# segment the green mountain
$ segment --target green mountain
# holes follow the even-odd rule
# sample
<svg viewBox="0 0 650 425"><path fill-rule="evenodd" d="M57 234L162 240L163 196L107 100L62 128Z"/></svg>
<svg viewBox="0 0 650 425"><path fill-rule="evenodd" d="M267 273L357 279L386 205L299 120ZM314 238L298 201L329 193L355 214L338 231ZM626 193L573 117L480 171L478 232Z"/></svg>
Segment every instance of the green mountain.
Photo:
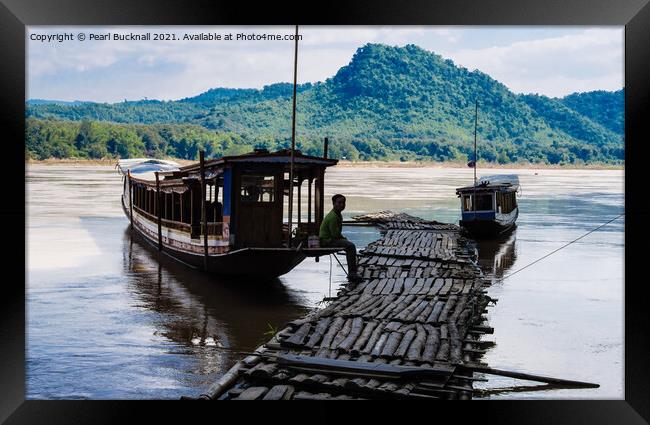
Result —
<svg viewBox="0 0 650 425"><path fill-rule="evenodd" d="M563 104L615 133L622 135L624 134L624 106L625 102L623 89L615 92L599 91L595 91L583 93L575 93L565 97L561 100Z"/></svg>
<svg viewBox="0 0 650 425"><path fill-rule="evenodd" d="M417 46L393 47L377 44L368 44L359 48L349 63L324 82L301 84L297 90L297 146L306 153L320 154L323 137L329 136L332 155L350 159L465 160L473 156L475 101L479 103L478 136L479 158L504 163L519 161L560 163L583 162L620 162L623 158L623 106L615 100L622 97L622 91L575 94L562 99L551 99L544 96L514 94L502 84L480 71L470 71ZM279 82L260 89L215 88L197 96L175 101L141 101L110 104L86 103L75 105L47 104L27 104L27 152L36 157L64 155L85 157L108 156L167 155L195 159L199 149L206 149L211 157L263 146L272 149L288 146L291 132L292 84ZM54 151L48 145L59 146ZM80 138L89 142L79 143Z"/></svg>

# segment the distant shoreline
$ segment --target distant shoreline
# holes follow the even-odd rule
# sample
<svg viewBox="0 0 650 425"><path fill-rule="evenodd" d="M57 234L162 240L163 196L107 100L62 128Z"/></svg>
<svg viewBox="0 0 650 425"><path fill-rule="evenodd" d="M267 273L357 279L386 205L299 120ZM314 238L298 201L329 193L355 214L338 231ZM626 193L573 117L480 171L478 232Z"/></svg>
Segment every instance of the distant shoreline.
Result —
<svg viewBox="0 0 650 425"><path fill-rule="evenodd" d="M357 161L339 160L338 167L351 168L468 168L466 162L458 162L452 161L446 162L424 161ZM623 170L625 165L593 164L584 164L580 165L570 164L565 165L530 163L512 163L504 164L488 163L478 162L478 169L561 169L566 170L570 169L601 170ZM117 159L104 159L51 158L43 160L28 159L25 164L54 165L104 165L102 166L114 165L117 163ZM198 161L172 158L165 158L165 159L174 161L182 165L188 165Z"/></svg>

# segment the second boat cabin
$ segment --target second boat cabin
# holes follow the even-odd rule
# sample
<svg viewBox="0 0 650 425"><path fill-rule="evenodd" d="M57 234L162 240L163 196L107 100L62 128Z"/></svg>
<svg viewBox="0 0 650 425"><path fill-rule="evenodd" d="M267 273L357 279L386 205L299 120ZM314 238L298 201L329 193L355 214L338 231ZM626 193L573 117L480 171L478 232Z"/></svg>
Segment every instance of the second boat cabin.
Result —
<svg viewBox="0 0 650 425"><path fill-rule="evenodd" d="M461 200L461 215L460 226L474 234L483 236L499 234L513 227L518 215L518 209L516 194L519 188L519 181L517 175L495 175L480 178L475 186L469 186L456 189L456 193Z"/></svg>

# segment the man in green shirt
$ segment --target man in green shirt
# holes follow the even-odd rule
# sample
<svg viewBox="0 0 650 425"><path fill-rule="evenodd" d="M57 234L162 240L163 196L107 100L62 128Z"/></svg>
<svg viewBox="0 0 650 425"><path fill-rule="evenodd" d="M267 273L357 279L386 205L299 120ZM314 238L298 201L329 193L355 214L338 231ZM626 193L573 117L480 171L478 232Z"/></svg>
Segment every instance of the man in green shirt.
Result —
<svg viewBox="0 0 650 425"><path fill-rule="evenodd" d="M356 246L345 238L341 233L342 229L342 217L341 213L345 208L346 199L342 194L337 194L332 197L333 207L331 211L325 216L321 224L319 234L320 242L322 247L340 247L345 249L348 267L348 278L353 281L357 281L361 279L357 272L356 254Z"/></svg>

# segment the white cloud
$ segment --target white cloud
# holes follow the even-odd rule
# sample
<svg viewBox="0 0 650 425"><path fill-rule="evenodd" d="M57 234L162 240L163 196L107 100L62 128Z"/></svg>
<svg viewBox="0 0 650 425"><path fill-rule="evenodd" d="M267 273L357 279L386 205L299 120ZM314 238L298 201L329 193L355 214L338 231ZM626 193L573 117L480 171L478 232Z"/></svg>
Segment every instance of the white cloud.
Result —
<svg viewBox="0 0 650 425"><path fill-rule="evenodd" d="M623 86L623 29L587 29L579 33L536 40L516 42L506 46L499 46L477 49L450 50L443 52L443 56L451 58L455 63L471 69L478 69L503 83L515 92L540 93L550 96L562 96L577 91L584 91L601 89L616 90Z"/></svg>
<svg viewBox="0 0 650 425"><path fill-rule="evenodd" d="M303 36L302 44L309 46L354 45L358 47L367 43L383 43L391 45L401 45L411 43L416 39L425 35L441 37L450 42L456 42L459 36L449 28L443 28L416 26L365 26L361 27L355 26L332 27L310 26L306 26L301 28L300 32Z"/></svg>
<svg viewBox="0 0 650 425"><path fill-rule="evenodd" d="M82 99L113 102L125 99L176 99L191 96L214 87L258 87L280 81L293 81L293 41L92 41L55 43L28 42L28 97L68 100ZM322 81L333 76L339 68L347 64L358 47L370 42L392 45L416 44L449 58L470 69L477 68L518 92L538 92L553 96L584 90L621 88L623 78L623 29L589 29L568 35L513 42L506 45L478 48L467 36L467 28L398 26L394 27L368 26L331 27L305 26L299 29L303 37L299 45L298 82ZM176 27L30 27L27 33L74 33L174 33L181 39L183 33L197 34L202 33L293 34L296 27Z"/></svg>

